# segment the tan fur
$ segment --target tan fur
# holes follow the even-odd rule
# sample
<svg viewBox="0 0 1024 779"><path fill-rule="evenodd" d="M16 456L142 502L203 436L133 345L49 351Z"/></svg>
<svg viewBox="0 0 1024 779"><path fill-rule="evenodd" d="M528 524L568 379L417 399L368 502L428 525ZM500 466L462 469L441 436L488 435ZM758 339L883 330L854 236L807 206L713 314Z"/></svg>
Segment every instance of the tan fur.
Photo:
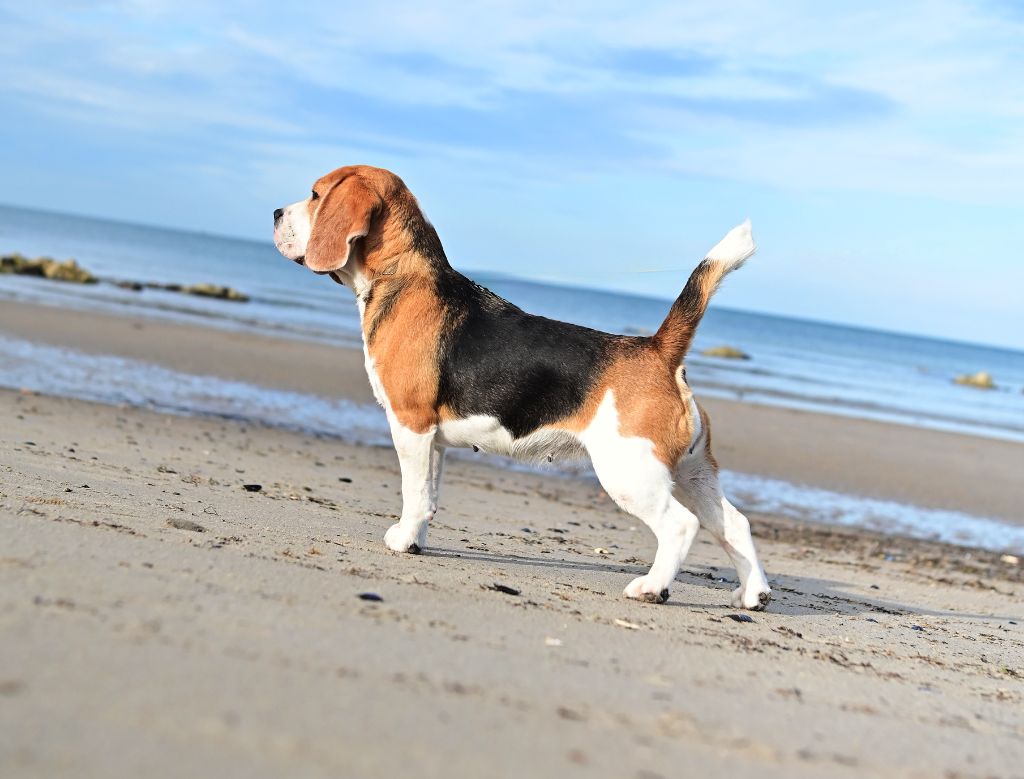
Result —
<svg viewBox="0 0 1024 779"><path fill-rule="evenodd" d="M406 219L411 215L422 216L415 198L400 178L389 171L368 166L357 165L340 168L320 178L312 188L320 197L308 201L313 228L309 245L319 252L316 266L310 263L308 248L306 265L320 273L340 270L347 253L345 243L353 225L357 228L366 227L366 235L359 242L359 254L363 272L372 279L398 256L414 251L412 237L405 229Z"/></svg>
<svg viewBox="0 0 1024 779"><path fill-rule="evenodd" d="M436 359L442 321L440 307L425 278L409 281L397 275L377 282L374 292L378 301L387 293L387 286L402 283L406 286L394 306L389 324L382 324L376 331L372 344L368 344L368 352L375 362L377 374L387 393L393 413L404 426L418 433L426 432L440 420L435 407L438 383L438 367ZM373 321L375 305L371 304L364 315L364 322Z"/></svg>
<svg viewBox="0 0 1024 779"><path fill-rule="evenodd" d="M681 370L674 371L652 340L645 338L623 337L619 342L611 364L605 371L580 409L571 417L553 424L548 427L579 433L589 425L608 389L614 393L621 435L646 438L654 444L655 456L669 468L674 467L691 443L695 426L691 417L689 401L692 394L689 388L681 379Z"/></svg>
<svg viewBox="0 0 1024 779"><path fill-rule="evenodd" d="M311 270L322 273L336 270L347 265L354 240L368 235L382 201L378 195L357 176L351 176L330 187L323 187L327 193L314 200L310 198L311 223L317 225L317 229L313 230L306 250L305 263Z"/></svg>
<svg viewBox="0 0 1024 779"><path fill-rule="evenodd" d="M681 363L686 354L710 300L731 266L727 263L712 259L704 259L693 272L680 295L671 307L668 315L653 337L652 342L656 349L663 354L670 364L675 366Z"/></svg>
<svg viewBox="0 0 1024 779"><path fill-rule="evenodd" d="M430 284L427 272L415 250L414 237L409 231L410 218L423 220L414 197L399 177L386 170L364 166L346 166L324 176L312 186L318 198L308 200L312 229L306 260L307 267L318 272L327 272L342 284L356 272L371 284L363 316L363 330L368 352L395 415L404 426L416 432L425 432L439 421L435 406L438 382L437 356L443 309ZM349 267L349 248L345 243L352 232L365 233L351 249L358 267ZM388 298L399 284L403 289L386 312Z"/></svg>

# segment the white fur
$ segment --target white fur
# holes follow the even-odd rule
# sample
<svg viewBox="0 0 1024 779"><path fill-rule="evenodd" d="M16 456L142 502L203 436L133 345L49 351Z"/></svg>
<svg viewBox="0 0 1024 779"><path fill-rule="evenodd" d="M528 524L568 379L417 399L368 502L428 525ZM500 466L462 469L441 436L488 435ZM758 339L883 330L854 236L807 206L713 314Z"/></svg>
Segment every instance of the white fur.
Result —
<svg viewBox="0 0 1024 779"><path fill-rule="evenodd" d="M698 406L692 396L689 400L689 410L693 424L693 432L686 456L692 456L703 436L703 426Z"/></svg>
<svg viewBox="0 0 1024 779"><path fill-rule="evenodd" d="M364 343L364 364L375 400L384 408L390 423L392 416L390 404L382 383L375 369L375 361L370 355Z"/></svg>
<svg viewBox="0 0 1024 779"><path fill-rule="evenodd" d="M385 536L385 544L391 549L398 552L419 551L426 546L428 524L436 513L442 466L443 450L435 445L435 427L425 433L417 433L405 427L392 418L392 436L401 467L403 507L400 520L389 528Z"/></svg>
<svg viewBox="0 0 1024 779"><path fill-rule="evenodd" d="M375 361L368 353L364 345L365 366L375 398L385 410L401 470L403 507L400 519L389 528L384 537L386 547L397 552L419 551L425 547L429 522L437 511L440 484L443 468L444 449L436 443L436 426L424 433L417 433L402 425L393 412L386 392L375 369Z"/></svg>
<svg viewBox="0 0 1024 779"><path fill-rule="evenodd" d="M296 260L305 256L312 227L308 207L308 199L291 204L285 208L281 218L277 220L274 230L274 241L277 248L282 255L291 260Z"/></svg>
<svg viewBox="0 0 1024 779"><path fill-rule="evenodd" d="M441 422L438 439L442 445L459 448L475 447L485 452L514 457L518 459L539 461L563 459L581 454L582 450L579 440L569 432L550 429L542 429L515 440L510 431L501 425L499 419L493 416L480 414L460 419Z"/></svg>
<svg viewBox="0 0 1024 779"><path fill-rule="evenodd" d="M766 605L772 594L764 571L758 559L750 532L749 520L722 495L717 471L706 458L706 438L698 441L691 455L682 459L677 467L676 493L680 500L698 519L701 526L712 534L724 549L735 567L740 585L732 592L732 605L736 608L760 609Z"/></svg>
<svg viewBox="0 0 1024 779"><path fill-rule="evenodd" d="M727 272L737 268L747 259L754 254L757 248L752 236L752 222L748 219L728 232L724 238L705 255L705 259L717 261L727 264Z"/></svg>
<svg viewBox="0 0 1024 779"><path fill-rule="evenodd" d="M360 323L362 326L365 313L366 303L369 291L372 285L373 281L363 274L361 266L355 264L350 268L342 268L334 272L341 277L343 282L353 290L356 296L357 306L360 318ZM366 346L364 341L364 352Z"/></svg>
<svg viewBox="0 0 1024 779"><path fill-rule="evenodd" d="M401 467L403 506L400 520L385 533L385 545L396 552L420 551L426 546L428 525L437 510L445 447L475 447L492 453L537 459L577 452L582 445L588 453L601 484L618 507L649 525L658 542L655 560L649 572L633 580L623 591L627 598L663 602L700 526L710 531L722 545L735 566L741 584L733 593L733 607L764 608L771 592L753 546L747 519L721 495L717 473L706 457L706 439L702 434L697 408L691 399L691 411L695 416L694 448L673 473L655 455L653 442L643 437L621 435L614 393L609 389L588 426L577 437L564 431L540 431L518 440L492 416L480 415L449 421L420 434L406 428L394 416L385 390L377 374L373 358L366 354L366 367L373 393L386 412Z"/></svg>
<svg viewBox="0 0 1024 779"><path fill-rule="evenodd" d="M581 435L601 484L620 508L645 522L655 534L658 544L655 560L648 574L634 579L623 592L629 598L660 602L667 598L669 588L687 554L699 527L696 516L680 504L672 495L673 484L670 471L655 455L653 442L645 438L622 436L619 427L619 419L613 391L608 390L591 423Z"/></svg>

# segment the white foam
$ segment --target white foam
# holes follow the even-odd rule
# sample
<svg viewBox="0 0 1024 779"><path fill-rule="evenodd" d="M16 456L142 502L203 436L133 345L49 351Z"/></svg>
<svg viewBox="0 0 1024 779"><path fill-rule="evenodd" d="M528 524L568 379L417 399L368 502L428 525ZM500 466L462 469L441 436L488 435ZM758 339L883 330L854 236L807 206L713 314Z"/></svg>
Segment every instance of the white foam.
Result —
<svg viewBox="0 0 1024 779"><path fill-rule="evenodd" d="M76 398L108 404L141 407L168 413L236 419L341 437L357 443L390 444L390 436L383 410L375 406L281 390L273 390L242 382L179 372L146 362L105 355L92 355L56 347L35 344L24 340L0 337L0 386L29 389L40 393Z"/></svg>
<svg viewBox="0 0 1024 779"><path fill-rule="evenodd" d="M925 508L893 501L863 497L795 484L780 480L723 470L721 477L724 490L745 512L775 514L812 522L866 528L886 533L1000 550L1024 551L1024 527L994 519L969 515L958 511Z"/></svg>

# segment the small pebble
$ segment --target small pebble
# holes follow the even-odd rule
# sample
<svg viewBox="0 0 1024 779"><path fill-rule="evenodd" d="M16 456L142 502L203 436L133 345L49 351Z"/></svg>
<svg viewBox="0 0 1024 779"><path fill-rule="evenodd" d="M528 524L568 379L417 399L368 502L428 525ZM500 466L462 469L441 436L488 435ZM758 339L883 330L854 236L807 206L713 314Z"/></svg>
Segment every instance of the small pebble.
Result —
<svg viewBox="0 0 1024 779"><path fill-rule="evenodd" d="M748 623L754 623L755 621L753 618L746 614L727 614L726 617L733 620L737 622Z"/></svg>
<svg viewBox="0 0 1024 779"><path fill-rule="evenodd" d="M348 477L339 477L339 482L346 483L352 483L352 478Z"/></svg>
<svg viewBox="0 0 1024 779"><path fill-rule="evenodd" d="M517 589L498 583L494 583L486 587L486 589L514 596L519 596L521 591Z"/></svg>
<svg viewBox="0 0 1024 779"><path fill-rule="evenodd" d="M259 492L263 489L261 484L244 484L243 489L248 492Z"/></svg>
<svg viewBox="0 0 1024 779"><path fill-rule="evenodd" d="M365 601L376 602L383 602L383 597L377 593L371 592L363 592L358 594L358 598Z"/></svg>
<svg viewBox="0 0 1024 779"><path fill-rule="evenodd" d="M203 526L190 520L172 518L167 520L166 524L171 527L177 529L200 533L206 532L206 528Z"/></svg>

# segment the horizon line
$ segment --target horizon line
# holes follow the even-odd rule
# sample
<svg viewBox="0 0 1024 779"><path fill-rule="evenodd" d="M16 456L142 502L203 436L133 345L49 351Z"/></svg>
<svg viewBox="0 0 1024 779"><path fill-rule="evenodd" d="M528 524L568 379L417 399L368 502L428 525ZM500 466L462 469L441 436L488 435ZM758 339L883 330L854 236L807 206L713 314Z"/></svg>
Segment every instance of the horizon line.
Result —
<svg viewBox="0 0 1024 779"><path fill-rule="evenodd" d="M904 330L889 330L846 321L818 319L755 309L711 304L709 309L754 315L832 327L846 328L868 333L886 334L922 339L936 342L978 347L1024 355L1024 346L1012 346L957 339L927 333ZM61 217L111 223L127 227L164 231L218 240L243 242L273 249L273 241L223 233L121 219L79 212L74 212L0 202L0 209L33 212ZM463 272L483 275L501 280L530 283L556 288L599 292L644 300L672 303L677 297L665 297L639 292L617 290L585 283L521 276L467 266ZM630 275L650 271L615 271L615 275ZM685 285L685 279L681 279L679 290ZM660 272L677 272L669 269ZM11 248L12 253L19 250Z"/></svg>

